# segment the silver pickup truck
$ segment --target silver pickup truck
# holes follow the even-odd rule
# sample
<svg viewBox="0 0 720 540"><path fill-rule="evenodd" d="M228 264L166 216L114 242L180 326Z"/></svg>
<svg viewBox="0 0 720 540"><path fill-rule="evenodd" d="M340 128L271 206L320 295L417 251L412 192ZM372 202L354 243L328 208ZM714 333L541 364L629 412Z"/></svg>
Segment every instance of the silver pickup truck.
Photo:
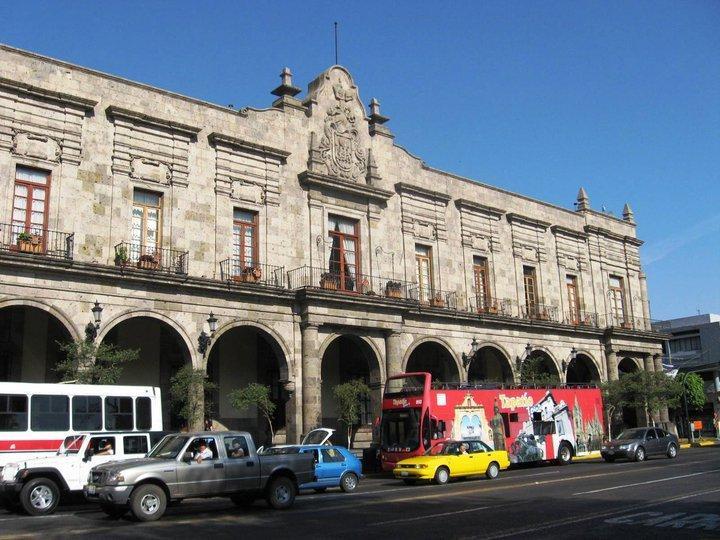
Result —
<svg viewBox="0 0 720 540"><path fill-rule="evenodd" d="M315 469L312 456L308 454L293 454L270 456L259 456L249 432L213 432L181 433L166 436L144 458L100 465L91 469L84 491L86 499L99 502L104 512L113 517L120 517L130 510L139 521L151 521L161 518L169 503L176 503L185 498L227 496L238 505L249 505L259 498L265 498L270 506L277 509L286 509L292 505L299 485L315 480Z"/></svg>

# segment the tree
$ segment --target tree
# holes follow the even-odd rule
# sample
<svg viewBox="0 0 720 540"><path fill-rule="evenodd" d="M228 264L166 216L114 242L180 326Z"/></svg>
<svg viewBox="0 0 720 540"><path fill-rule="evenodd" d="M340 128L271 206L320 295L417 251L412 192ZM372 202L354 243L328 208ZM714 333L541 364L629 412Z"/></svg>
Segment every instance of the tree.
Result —
<svg viewBox="0 0 720 540"><path fill-rule="evenodd" d="M541 386L551 386L559 384L559 378L555 375L549 373L545 365L545 360L541 357L531 357L524 360L521 365L520 374L521 384L526 385Z"/></svg>
<svg viewBox="0 0 720 540"><path fill-rule="evenodd" d="M361 379L357 379L335 386L332 390L337 401L338 413L338 420L347 426L347 436L348 448L350 448L352 436L353 426L357 425L360 419L359 414L360 412L361 398L370 394L370 389Z"/></svg>
<svg viewBox="0 0 720 540"><path fill-rule="evenodd" d="M217 386L208 380L204 371L200 369L195 369L191 364L185 364L170 380L170 403L177 415L186 421L189 428L194 429L200 429L203 425L204 420L210 412L212 403L207 395Z"/></svg>
<svg viewBox="0 0 720 540"><path fill-rule="evenodd" d="M243 388L236 389L230 392L229 396L231 405L240 412L254 406L259 410L266 420L270 430L271 438L271 443L274 438L273 421L276 405L271 399L271 387L257 383L251 383Z"/></svg>
<svg viewBox="0 0 720 540"><path fill-rule="evenodd" d="M125 363L139 360L139 350L127 349L122 349L110 344L101 343L98 345L93 342L84 340L77 340L64 343L57 342L60 349L66 355L56 366L55 370L60 376L62 381L75 381L82 384L116 384L122 372Z"/></svg>
<svg viewBox="0 0 720 540"><path fill-rule="evenodd" d="M610 380L602 384L601 389L605 411L608 430L608 438L612 439L612 420L615 414L626 405L623 382L619 379L615 380Z"/></svg>
<svg viewBox="0 0 720 540"><path fill-rule="evenodd" d="M676 378L679 384L679 389L681 393L681 399L683 390L689 408L695 410L700 409L705 405L706 398L703 379L696 373L688 372L690 373L679 373Z"/></svg>

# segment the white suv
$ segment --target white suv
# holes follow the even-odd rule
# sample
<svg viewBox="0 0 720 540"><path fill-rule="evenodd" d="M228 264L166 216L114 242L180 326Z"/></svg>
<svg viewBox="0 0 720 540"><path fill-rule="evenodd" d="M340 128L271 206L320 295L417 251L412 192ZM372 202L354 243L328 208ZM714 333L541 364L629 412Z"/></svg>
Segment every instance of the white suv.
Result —
<svg viewBox="0 0 720 540"><path fill-rule="evenodd" d="M0 476L0 497L7 508L16 507L18 503L27 514L34 515L44 515L53 513L58 505L61 494L75 492L81 493L91 468L97 465L112 461L143 457L163 434L136 432L126 433L79 434L66 437L62 445L55 456L31 459L15 463L9 463L2 468Z"/></svg>

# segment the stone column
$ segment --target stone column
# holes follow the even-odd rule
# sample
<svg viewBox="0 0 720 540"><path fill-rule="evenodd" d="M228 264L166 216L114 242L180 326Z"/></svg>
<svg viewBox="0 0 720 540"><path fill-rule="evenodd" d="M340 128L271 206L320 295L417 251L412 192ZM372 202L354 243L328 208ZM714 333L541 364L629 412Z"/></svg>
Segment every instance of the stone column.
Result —
<svg viewBox="0 0 720 540"><path fill-rule="evenodd" d="M397 332L389 332L385 338L386 354L386 376L388 377L402 373L401 337L401 334Z"/></svg>
<svg viewBox="0 0 720 540"><path fill-rule="evenodd" d="M320 425L321 403L321 361L318 355L318 326L307 324L301 327L302 351L302 401L303 435Z"/></svg>
<svg viewBox="0 0 720 540"><path fill-rule="evenodd" d="M668 408L665 406L660 409L660 420L664 427L670 429L668 425L670 421ZM657 354L653 356L654 367L656 372L663 373L662 358L662 354Z"/></svg>
<svg viewBox="0 0 720 540"><path fill-rule="evenodd" d="M643 355L643 365L645 371L651 373L655 371L655 367L654 360L652 356L648 354ZM660 411L650 411L653 420L657 425L661 420Z"/></svg>
<svg viewBox="0 0 720 540"><path fill-rule="evenodd" d="M606 360L607 372L607 376L608 380L616 380L619 378L617 357L615 351L606 348L605 352Z"/></svg>

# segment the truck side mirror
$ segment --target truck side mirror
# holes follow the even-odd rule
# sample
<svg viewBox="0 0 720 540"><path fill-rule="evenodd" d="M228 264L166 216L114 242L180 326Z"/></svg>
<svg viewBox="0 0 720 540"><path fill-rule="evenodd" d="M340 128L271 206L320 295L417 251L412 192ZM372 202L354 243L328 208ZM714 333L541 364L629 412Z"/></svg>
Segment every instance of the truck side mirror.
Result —
<svg viewBox="0 0 720 540"><path fill-rule="evenodd" d="M184 452L184 453L182 457L182 461L188 463L192 461L193 457L192 452L188 452Z"/></svg>
<svg viewBox="0 0 720 540"><path fill-rule="evenodd" d="M92 459L93 453L93 451L91 447L88 447L85 452L83 460L83 462L88 462Z"/></svg>

